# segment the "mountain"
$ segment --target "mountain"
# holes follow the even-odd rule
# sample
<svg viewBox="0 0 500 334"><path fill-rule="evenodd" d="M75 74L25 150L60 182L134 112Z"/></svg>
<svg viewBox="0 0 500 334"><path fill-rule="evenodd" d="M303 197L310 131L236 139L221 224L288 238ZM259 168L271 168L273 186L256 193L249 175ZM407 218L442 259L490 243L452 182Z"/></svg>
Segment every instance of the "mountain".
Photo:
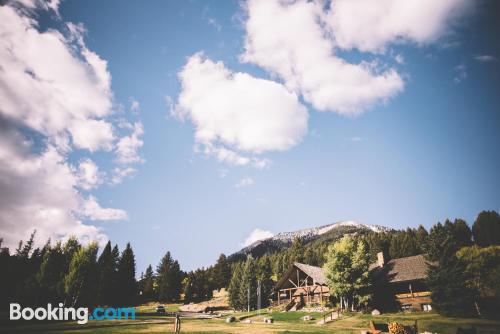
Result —
<svg viewBox="0 0 500 334"><path fill-rule="evenodd" d="M338 239L347 234L362 233L379 233L392 231L391 229L383 226L362 224L354 221L340 221L332 224L289 232L282 232L277 234L272 237L257 241L235 253L230 257L237 257L251 255L255 257L259 257L265 254L274 253L290 246L295 238L299 238L304 245L313 242L330 242Z"/></svg>

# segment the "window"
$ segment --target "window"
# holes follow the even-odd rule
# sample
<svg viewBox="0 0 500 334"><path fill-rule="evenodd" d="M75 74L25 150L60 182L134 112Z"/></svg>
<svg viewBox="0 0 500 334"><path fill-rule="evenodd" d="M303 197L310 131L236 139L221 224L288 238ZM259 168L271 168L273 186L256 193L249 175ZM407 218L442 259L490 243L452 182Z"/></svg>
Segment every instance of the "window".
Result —
<svg viewBox="0 0 500 334"><path fill-rule="evenodd" d="M404 312L411 311L411 305L409 304L405 304L401 306L401 310Z"/></svg>
<svg viewBox="0 0 500 334"><path fill-rule="evenodd" d="M422 310L428 312L432 310L432 308L431 304L422 304Z"/></svg>

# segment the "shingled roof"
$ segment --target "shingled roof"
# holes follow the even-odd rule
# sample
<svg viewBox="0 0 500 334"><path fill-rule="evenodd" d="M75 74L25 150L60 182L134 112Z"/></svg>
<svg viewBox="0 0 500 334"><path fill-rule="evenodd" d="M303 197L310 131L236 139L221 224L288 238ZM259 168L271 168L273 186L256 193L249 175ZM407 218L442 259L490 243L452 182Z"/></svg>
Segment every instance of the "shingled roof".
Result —
<svg viewBox="0 0 500 334"><path fill-rule="evenodd" d="M422 279L427 279L427 270L430 264L425 258L424 255L417 255L403 258L393 259L389 261L382 267L375 263L370 266L370 270L374 273L378 281L384 278L386 282L391 283L410 281Z"/></svg>
<svg viewBox="0 0 500 334"><path fill-rule="evenodd" d="M324 268L309 265L296 262L294 262L294 265L310 277L312 278L315 283L320 284L326 284L326 280L325 273L323 269Z"/></svg>

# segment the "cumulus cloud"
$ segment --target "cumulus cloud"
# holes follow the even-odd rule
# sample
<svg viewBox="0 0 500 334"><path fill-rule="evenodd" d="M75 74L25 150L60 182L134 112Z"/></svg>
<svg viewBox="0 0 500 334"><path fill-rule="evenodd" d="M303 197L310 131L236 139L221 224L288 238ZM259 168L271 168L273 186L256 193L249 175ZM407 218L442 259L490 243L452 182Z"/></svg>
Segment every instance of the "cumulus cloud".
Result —
<svg viewBox="0 0 500 334"><path fill-rule="evenodd" d="M32 18L22 15L10 6L0 6L0 29L2 36L0 43L0 57L2 66L0 72L0 99L4 116L11 118L51 138L64 137L69 136L77 147L94 151L101 148L108 148L113 138L112 125L102 118L112 113L112 95L110 89L110 77L106 69L106 62L88 50L81 44L77 44L80 55L75 54L75 46L70 43L75 37L66 37L58 31L52 30L41 32L37 31L37 22ZM78 32L74 27L72 36Z"/></svg>
<svg viewBox="0 0 500 334"><path fill-rule="evenodd" d="M129 178L138 170L132 167L117 167L112 170L112 176L110 180L110 184L114 185L119 184L123 182L125 178Z"/></svg>
<svg viewBox="0 0 500 334"><path fill-rule="evenodd" d="M103 183L103 179L104 173L100 172L98 167L91 159L87 158L83 158L79 163L77 172L76 173L78 180L78 184L82 189L89 190L95 188Z"/></svg>
<svg viewBox="0 0 500 334"><path fill-rule="evenodd" d="M388 100L404 89L403 80L394 69L380 71L374 63L351 64L334 53L335 44L322 23L325 13L320 3L303 1L285 2L274 0L251 0L245 5L248 17L245 23L246 34L245 41L245 50L241 57L242 61L258 65L277 77L281 78L289 89L301 95L319 111L334 111L342 114L351 115L357 114L376 102Z"/></svg>
<svg viewBox="0 0 500 334"><path fill-rule="evenodd" d="M140 137L143 135L144 131L143 126L141 122L136 122L133 124L126 123L128 127L133 131L129 136L124 136L120 138L116 145L117 160L121 164L141 163L145 160L138 154L138 150L143 146L143 142Z"/></svg>
<svg viewBox="0 0 500 334"><path fill-rule="evenodd" d="M246 177L242 179L237 183L235 185L236 188L240 188L249 187L253 185L254 185L255 181L251 178L250 177Z"/></svg>
<svg viewBox="0 0 500 334"><path fill-rule="evenodd" d="M214 62L198 53L189 58L179 75L181 90L175 110L175 115L182 119L188 119L196 126L195 138L204 153L215 156L221 161L237 165L247 165L253 162L260 167L266 163L255 156L263 152L287 150L300 142L307 130L308 112L300 103L297 96L278 83L254 77L246 73L232 72L221 62Z"/></svg>
<svg viewBox="0 0 500 334"><path fill-rule="evenodd" d="M84 219L98 220L125 219L127 214L122 210L101 207L92 195L85 199L80 190L90 191L103 183L104 174L91 159L84 157L85 153L103 150L108 151L114 148L116 137L115 129L109 117L113 112L113 95L111 89L111 76L107 68L107 62L86 47L84 40L85 29L82 25L66 24L64 32L54 29L39 30L36 10L51 10L57 12L59 1L31 1L25 0L0 6L0 29L2 36L0 43L0 184L0 233L6 245L12 247L21 239L26 239L33 229L37 229L38 242L44 242L49 238L55 240L74 235L84 242L90 240L105 241L107 237L95 226L84 223ZM69 158L74 149L80 149L82 158L73 166Z"/></svg>
<svg viewBox="0 0 500 334"><path fill-rule="evenodd" d="M398 0L336 0L331 2L330 10L325 15L325 20L334 35L336 45L343 49L357 48L361 51L384 52L388 44L392 43L411 42L421 45L434 42L447 33L454 20L465 12L471 5L472 1L464 0L406 0L402 1Z"/></svg>
<svg viewBox="0 0 500 334"><path fill-rule="evenodd" d="M79 182L77 177L63 155L54 146L49 146L39 154L32 154L32 143L16 130L7 126L3 119L0 123L0 185L0 192L2 199L0 203L0 231L6 246L13 247L20 239L26 239L33 230L37 229L37 240L44 242L49 238L58 239L71 234L76 236L83 240L105 240L106 236L96 227L84 224L74 214L80 211L79 204L80 196L75 189Z"/></svg>
<svg viewBox="0 0 500 334"><path fill-rule="evenodd" d="M253 230L250 235L246 238L242 245L244 247L251 246L254 242L266 239L274 236L275 235L271 232L266 230L263 230L258 228L254 230Z"/></svg>
<svg viewBox="0 0 500 334"><path fill-rule="evenodd" d="M133 111L138 111L140 109L140 105L139 101L135 100L137 99L132 98L130 102L130 110Z"/></svg>
<svg viewBox="0 0 500 334"><path fill-rule="evenodd" d="M109 208L102 208L97 201L95 197L91 195L87 199L82 202L82 207L80 211L83 216L91 220L124 220L128 219L128 215L124 210Z"/></svg>

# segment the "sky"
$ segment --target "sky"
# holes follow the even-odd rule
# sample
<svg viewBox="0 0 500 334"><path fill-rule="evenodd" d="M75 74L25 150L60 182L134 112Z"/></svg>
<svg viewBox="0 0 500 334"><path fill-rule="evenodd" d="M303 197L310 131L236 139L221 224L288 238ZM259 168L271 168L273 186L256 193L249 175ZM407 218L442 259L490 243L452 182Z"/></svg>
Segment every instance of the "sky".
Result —
<svg viewBox="0 0 500 334"><path fill-rule="evenodd" d="M470 225L481 210L500 210L500 49L499 4L492 0L431 0L285 1L263 0L235 1L58 1L22 0L2 2L0 13L0 234L4 245L13 248L36 228L38 244L77 236L81 241L115 242L122 248L130 241L135 252L138 274L149 264L155 266L168 249L186 271L213 264L220 253L231 254L252 241L278 233L349 220L395 228L430 226L445 219L464 218Z"/></svg>

